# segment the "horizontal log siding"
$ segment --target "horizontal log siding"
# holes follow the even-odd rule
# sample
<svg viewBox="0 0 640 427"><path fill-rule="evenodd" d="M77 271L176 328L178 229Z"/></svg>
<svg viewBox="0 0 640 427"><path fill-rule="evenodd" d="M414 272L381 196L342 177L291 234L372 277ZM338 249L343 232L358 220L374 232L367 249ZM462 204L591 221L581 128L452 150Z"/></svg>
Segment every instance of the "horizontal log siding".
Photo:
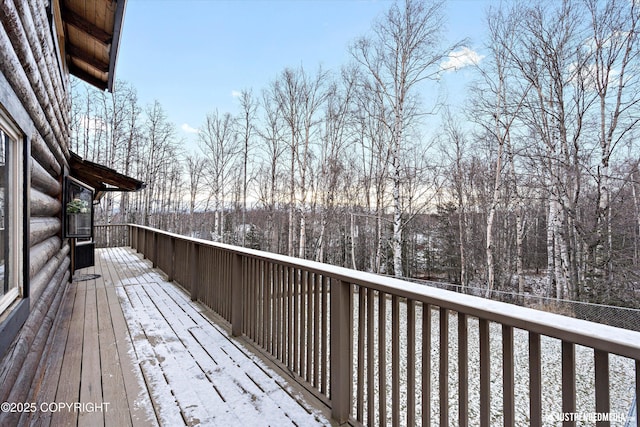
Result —
<svg viewBox="0 0 640 427"><path fill-rule="evenodd" d="M30 196L25 211L28 216L28 252L30 260L28 272L30 314L11 345L0 360L0 401L27 402L29 389L37 389L40 359L48 353L47 341L67 284L70 279L70 244L61 238L62 178L63 170L68 169L69 105L67 75L60 70L46 11L44 0L23 1L15 0L2 0L0 6L0 102L25 136L29 162L25 165ZM16 425L18 414L0 413L0 425Z"/></svg>
<svg viewBox="0 0 640 427"><path fill-rule="evenodd" d="M59 218L47 217L32 217L30 220L30 243L32 247L46 240L51 237L55 236L59 237L61 230L61 222Z"/></svg>
<svg viewBox="0 0 640 427"><path fill-rule="evenodd" d="M31 163L31 186L45 194L55 198L61 194L61 185L58 179L54 178L47 170L36 161L32 160Z"/></svg>

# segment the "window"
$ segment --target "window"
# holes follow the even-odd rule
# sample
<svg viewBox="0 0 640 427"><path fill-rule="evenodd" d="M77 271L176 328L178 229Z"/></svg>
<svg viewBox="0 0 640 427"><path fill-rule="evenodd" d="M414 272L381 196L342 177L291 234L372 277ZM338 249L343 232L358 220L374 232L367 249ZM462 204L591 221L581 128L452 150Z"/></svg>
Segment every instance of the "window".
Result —
<svg viewBox="0 0 640 427"><path fill-rule="evenodd" d="M75 179L70 177L66 177L65 218L65 237L71 237L89 239L92 237L93 225L93 189Z"/></svg>
<svg viewBox="0 0 640 427"><path fill-rule="evenodd" d="M23 270L22 266L23 252L23 197L22 138L0 109L0 264L0 315L4 312L14 301L22 295L23 285Z"/></svg>

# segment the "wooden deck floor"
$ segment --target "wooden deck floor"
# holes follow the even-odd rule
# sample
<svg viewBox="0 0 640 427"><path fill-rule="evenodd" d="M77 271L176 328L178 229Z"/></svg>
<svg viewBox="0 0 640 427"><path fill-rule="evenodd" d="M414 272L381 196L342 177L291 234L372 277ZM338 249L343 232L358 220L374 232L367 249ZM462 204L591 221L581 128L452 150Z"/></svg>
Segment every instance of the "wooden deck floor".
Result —
<svg viewBox="0 0 640 427"><path fill-rule="evenodd" d="M49 346L50 352L32 389L32 399L38 410L22 415L21 425L138 426L162 425L171 426L189 425L244 426L329 425L321 411L312 407L265 363L228 336L225 329L213 322L199 305L191 303L187 295L178 287L165 281L159 272L152 270L150 263L129 248L109 248L96 251L96 267L76 272L76 280L69 285ZM91 273L100 276L89 280Z"/></svg>

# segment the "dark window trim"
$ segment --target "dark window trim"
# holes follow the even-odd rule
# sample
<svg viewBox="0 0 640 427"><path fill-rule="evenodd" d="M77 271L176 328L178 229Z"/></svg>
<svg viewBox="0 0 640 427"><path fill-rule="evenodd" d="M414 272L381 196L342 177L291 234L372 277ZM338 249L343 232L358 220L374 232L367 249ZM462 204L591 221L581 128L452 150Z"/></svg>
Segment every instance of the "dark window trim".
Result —
<svg viewBox="0 0 640 427"><path fill-rule="evenodd" d="M7 134L0 130L0 154L3 158L4 166L3 177L5 184L1 190L3 198L4 207L4 211L2 227L3 233L2 232L3 257L6 266L8 252L9 253L11 251L10 246L10 234L9 230L11 226L10 221L10 216L7 211L7 203L9 199L9 189L7 184L6 186L7 178L6 174L9 170L8 147L7 147L11 140ZM8 271L5 270L0 288L2 288L2 295L6 295L8 288L9 276Z"/></svg>
<svg viewBox="0 0 640 427"><path fill-rule="evenodd" d="M64 177L63 196L63 204L62 213L63 219L62 223L63 233L63 238L93 239L94 217L94 206L93 201L95 190L88 184L78 179L68 175ZM69 215L66 210L66 206L71 200L71 186L79 187L90 192L91 194L91 199L88 203L88 206L90 218L90 226L89 233L72 233L69 229Z"/></svg>
<svg viewBox="0 0 640 427"><path fill-rule="evenodd" d="M30 220L31 218L30 207L31 169L31 151L30 140L25 136L23 139L23 181L23 222L22 226L23 230L23 237L22 235L23 244L23 298L28 299L30 295L30 245Z"/></svg>

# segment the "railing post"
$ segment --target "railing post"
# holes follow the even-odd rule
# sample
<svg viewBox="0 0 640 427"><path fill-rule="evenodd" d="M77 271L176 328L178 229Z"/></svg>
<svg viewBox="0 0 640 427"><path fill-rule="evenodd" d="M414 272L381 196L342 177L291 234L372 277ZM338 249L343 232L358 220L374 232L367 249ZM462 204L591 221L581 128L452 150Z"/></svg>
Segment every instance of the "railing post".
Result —
<svg viewBox="0 0 640 427"><path fill-rule="evenodd" d="M479 321L479 331L480 371L480 427L490 427L490 410L491 406L490 402L491 398L490 393L491 376L490 363L490 329L488 320L480 318Z"/></svg>
<svg viewBox="0 0 640 427"><path fill-rule="evenodd" d="M153 258L149 257L151 259L152 263L152 267L155 268L158 266L158 236L158 232L154 231L152 233L152 242L153 254Z"/></svg>
<svg viewBox="0 0 640 427"><path fill-rule="evenodd" d="M576 412L576 385L575 362L575 344L567 341L562 341L561 349L562 367L562 413L572 413ZM563 426L575 426L576 424L575 420L563 420Z"/></svg>
<svg viewBox="0 0 640 427"><path fill-rule="evenodd" d="M449 310L439 306L439 326L440 330L439 345L440 351L439 370L439 396L440 412L439 421L441 426L449 425L449 415L448 411L449 403L449 383L448 385L449 376Z"/></svg>
<svg viewBox="0 0 640 427"><path fill-rule="evenodd" d="M609 353L601 350L594 350L595 378L596 413L611 413L610 402L610 392L609 369ZM596 424L599 427L610 426L610 421L597 421Z"/></svg>
<svg viewBox="0 0 640 427"><path fill-rule="evenodd" d="M170 257L168 276L168 281L170 282L174 280L175 272L175 237L170 237L169 257Z"/></svg>
<svg viewBox="0 0 640 427"><path fill-rule="evenodd" d="M192 241L189 246L190 250L190 269L191 267L190 276L190 280L191 284L190 288L191 300L193 301L197 301L199 297L198 293L199 289L198 277L199 267L199 247L197 243Z"/></svg>
<svg viewBox="0 0 640 427"><path fill-rule="evenodd" d="M331 280L330 289L330 394L332 413L332 418L339 423L344 423L348 421L351 407L352 391L352 321L350 313L352 293L350 284L339 280Z"/></svg>
<svg viewBox="0 0 640 427"><path fill-rule="evenodd" d="M131 247L135 249L137 253L138 251L139 253L139 247L140 243L139 238L139 232L138 228L133 226L134 225L129 225L129 231L130 241Z"/></svg>
<svg viewBox="0 0 640 427"><path fill-rule="evenodd" d="M244 328L244 309L244 289L242 263L242 256L239 254L234 254L232 261L232 280L231 303L232 337L241 336Z"/></svg>
<svg viewBox="0 0 640 427"><path fill-rule="evenodd" d="M542 388L541 365L541 346L540 335L529 331L529 367L530 389L530 415L531 425L542 425Z"/></svg>

